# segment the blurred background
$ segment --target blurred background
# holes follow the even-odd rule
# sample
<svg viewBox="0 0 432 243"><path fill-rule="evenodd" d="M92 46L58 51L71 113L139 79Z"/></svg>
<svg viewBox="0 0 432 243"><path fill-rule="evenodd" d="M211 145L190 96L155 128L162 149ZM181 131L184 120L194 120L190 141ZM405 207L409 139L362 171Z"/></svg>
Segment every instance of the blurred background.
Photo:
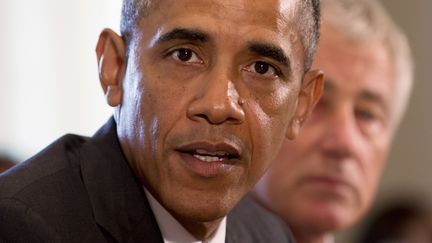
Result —
<svg viewBox="0 0 432 243"><path fill-rule="evenodd" d="M29 157L65 133L73 133L90 136L109 118L112 110L106 103L98 80L96 59L94 50L98 35L103 28L108 27L118 31L119 27L121 0L77 0L73 1L57 0L0 0L0 155L16 161L21 161ZM432 29L430 25L432 21L432 0L381 0L396 21L407 34L413 51L416 64L416 81L408 112L397 134L372 214L387 204L408 198L418 201L428 209L432 209L432 157L430 153L432 149L432 103L431 99L432 83L430 77L432 54ZM352 229L339 235L338 242L353 242L363 225L359 224Z"/></svg>
<svg viewBox="0 0 432 243"><path fill-rule="evenodd" d="M121 0L76 0L72 1L58 0L0 0L0 153L5 154L19 161L26 159L65 133L76 133L84 135L92 135L108 118L112 111L105 102L98 78L96 56L94 51L99 34L103 28L108 27L118 31L120 18Z"/></svg>

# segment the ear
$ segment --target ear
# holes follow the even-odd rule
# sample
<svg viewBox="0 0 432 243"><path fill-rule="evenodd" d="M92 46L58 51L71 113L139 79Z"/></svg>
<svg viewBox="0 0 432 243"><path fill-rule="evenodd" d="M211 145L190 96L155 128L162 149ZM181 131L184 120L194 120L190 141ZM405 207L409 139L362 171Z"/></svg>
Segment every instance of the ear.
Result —
<svg viewBox="0 0 432 243"><path fill-rule="evenodd" d="M299 94L297 102L297 106L294 114L290 122L289 126L287 130L286 137L291 140L295 139L298 135L301 127L310 115L313 109L318 102L323 92L324 78L323 72L320 70L311 70L305 74Z"/></svg>
<svg viewBox="0 0 432 243"><path fill-rule="evenodd" d="M100 34L96 49L98 64L98 70L100 82L106 97L108 104L113 107L120 105L122 101L123 90L122 87L122 83L124 72L126 65L126 56L125 45L123 39L113 31L109 29L105 29Z"/></svg>

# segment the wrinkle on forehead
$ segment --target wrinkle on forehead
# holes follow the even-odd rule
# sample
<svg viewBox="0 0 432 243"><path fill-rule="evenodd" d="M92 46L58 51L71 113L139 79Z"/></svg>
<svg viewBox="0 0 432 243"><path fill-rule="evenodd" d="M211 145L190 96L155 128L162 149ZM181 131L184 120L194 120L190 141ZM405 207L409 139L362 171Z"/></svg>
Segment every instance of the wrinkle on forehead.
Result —
<svg viewBox="0 0 432 243"><path fill-rule="evenodd" d="M235 20L239 24L241 24L240 19L249 18L259 25L262 24L271 24L281 30L292 24L294 21L297 10L297 0L220 0L216 1L190 0L185 0L182 4L186 9L191 10L195 8L199 8L202 9L202 5L204 5L208 11L201 14L208 14L221 19L229 18ZM231 11L218 11L221 9L228 9ZM232 15L233 11L237 13L236 15ZM172 0L165 0L170 1Z"/></svg>

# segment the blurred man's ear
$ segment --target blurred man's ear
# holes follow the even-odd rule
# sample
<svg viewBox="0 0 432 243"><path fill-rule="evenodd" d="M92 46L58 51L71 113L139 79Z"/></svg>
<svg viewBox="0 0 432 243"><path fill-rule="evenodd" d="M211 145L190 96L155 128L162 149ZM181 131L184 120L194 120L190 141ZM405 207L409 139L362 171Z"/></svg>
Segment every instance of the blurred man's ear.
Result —
<svg viewBox="0 0 432 243"><path fill-rule="evenodd" d="M125 45L123 39L113 31L109 29L106 29L100 34L96 49L98 65L99 78L107 100L107 103L111 106L115 107L121 104L122 100L122 83L124 72L126 65L126 58L125 60L126 52Z"/></svg>
<svg viewBox="0 0 432 243"><path fill-rule="evenodd" d="M303 80L301 89L298 97L296 110L287 130L286 137L291 140L295 139L298 135L301 127L310 115L313 109L318 102L323 92L324 78L323 72L320 70L311 70L305 75Z"/></svg>

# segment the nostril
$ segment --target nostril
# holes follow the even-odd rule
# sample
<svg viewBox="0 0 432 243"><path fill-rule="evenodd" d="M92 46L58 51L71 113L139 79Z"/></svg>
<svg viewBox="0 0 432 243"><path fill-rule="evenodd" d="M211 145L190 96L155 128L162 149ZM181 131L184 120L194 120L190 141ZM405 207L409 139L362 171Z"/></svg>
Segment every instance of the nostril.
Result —
<svg viewBox="0 0 432 243"><path fill-rule="evenodd" d="M189 104L188 111L188 117L192 120L197 121L201 120L206 121L211 124L221 124L227 122L231 124L236 123L241 123L244 119L244 114L243 107L246 102L245 99L240 99L239 95L234 85L231 81L227 80L221 83L220 79L214 79L214 82L208 82Z"/></svg>
<svg viewBox="0 0 432 243"><path fill-rule="evenodd" d="M201 121L199 120L205 121L210 124L218 125L223 123L236 124L242 123L244 119L244 114L243 110L236 111L234 112L229 109L226 108L222 109L214 109L208 108L206 109L194 112L189 112L188 117L192 120L197 121ZM232 114L234 113L239 113L237 114Z"/></svg>
<svg viewBox="0 0 432 243"><path fill-rule="evenodd" d="M201 119L209 120L208 119L208 117L204 114L196 114L194 117Z"/></svg>

